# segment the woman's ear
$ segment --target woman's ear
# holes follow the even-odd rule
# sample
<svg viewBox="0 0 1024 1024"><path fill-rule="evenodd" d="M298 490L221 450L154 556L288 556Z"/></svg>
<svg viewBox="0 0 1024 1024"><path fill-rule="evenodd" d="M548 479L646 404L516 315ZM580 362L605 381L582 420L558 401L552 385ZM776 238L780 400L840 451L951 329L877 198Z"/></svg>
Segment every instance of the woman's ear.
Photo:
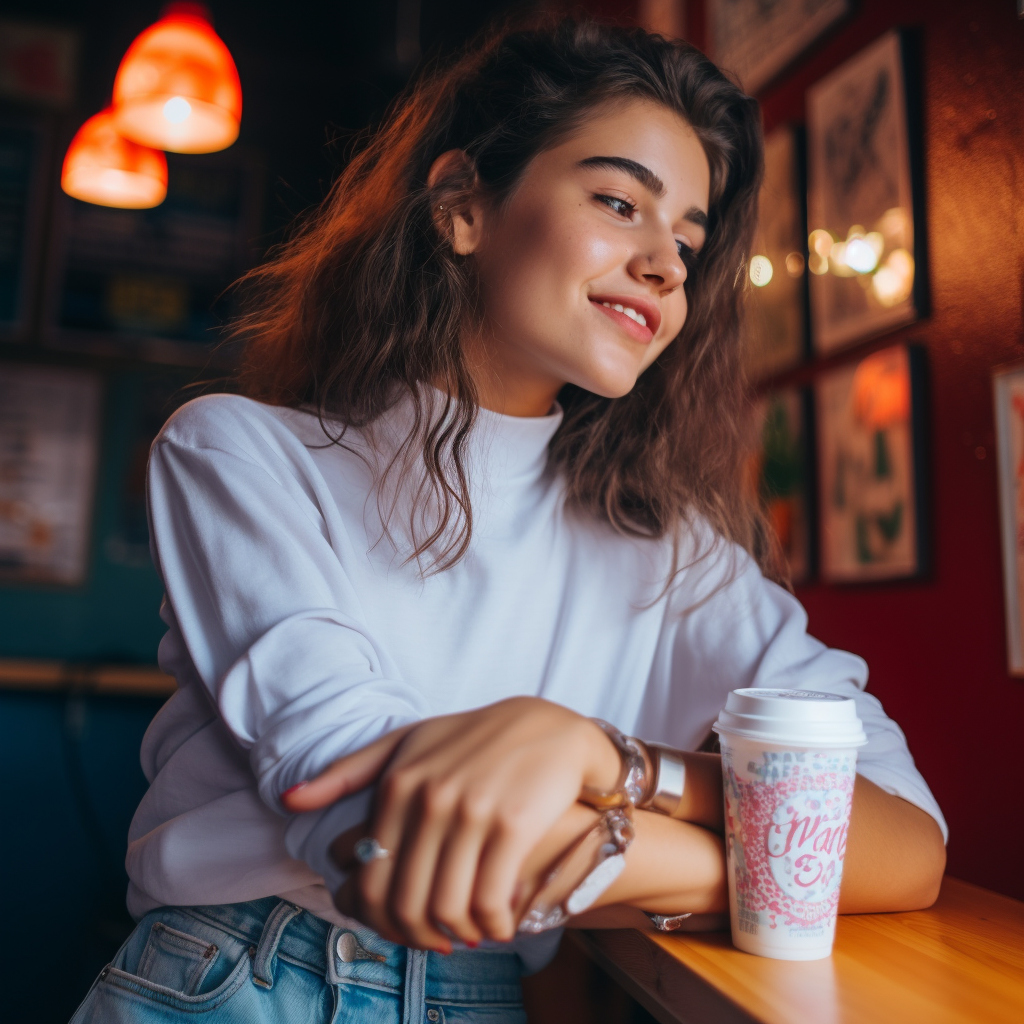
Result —
<svg viewBox="0 0 1024 1024"><path fill-rule="evenodd" d="M431 166L427 179L428 188L433 192L439 192L452 198L438 201L432 212L435 225L440 234L450 240L455 252L460 255L468 255L476 251L483 237L484 205L479 198L478 179L471 160L463 150L449 150L437 157Z"/></svg>

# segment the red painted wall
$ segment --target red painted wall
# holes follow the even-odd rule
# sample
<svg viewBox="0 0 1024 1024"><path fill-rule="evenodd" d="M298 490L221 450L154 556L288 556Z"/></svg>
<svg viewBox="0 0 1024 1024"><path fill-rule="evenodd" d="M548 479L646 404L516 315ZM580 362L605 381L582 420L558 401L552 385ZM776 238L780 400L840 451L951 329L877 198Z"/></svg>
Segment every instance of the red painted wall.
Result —
<svg viewBox="0 0 1024 1024"><path fill-rule="evenodd" d="M809 612L812 631L824 641L862 654L871 666L870 688L904 729L919 765L950 822L949 873L1024 899L1022 802L1015 781L1024 746L1024 681L1008 676L991 381L993 367L1024 360L1024 22L1018 21L1013 0L864 0L855 16L762 97L766 129L788 120L803 122L805 88L889 28L904 24L922 29L926 205L932 314L881 341L914 340L927 348L931 400L929 448L932 481L933 571L923 582L855 587L807 586L797 592Z"/></svg>
<svg viewBox="0 0 1024 1024"><path fill-rule="evenodd" d="M994 367L1024 361L1024 21L1017 20L1014 0L860 0L855 13L764 91L762 98L766 130L788 121L804 123L806 88L893 26L917 27L922 37L926 203L931 314L920 322L830 360L835 362L894 341L913 341L926 346L931 404L928 444L931 470L932 572L924 581L852 587L812 585L797 590L809 612L812 631L826 643L863 654L871 667L870 689L903 728L919 765L950 822L949 873L1024 900L1024 807L1017 781L1024 757L1024 681L1007 675L991 376ZM700 46L705 41L703 0L688 0L689 37ZM615 0L593 0L604 15L635 16L638 5ZM788 377L804 384L815 376L813 366Z"/></svg>

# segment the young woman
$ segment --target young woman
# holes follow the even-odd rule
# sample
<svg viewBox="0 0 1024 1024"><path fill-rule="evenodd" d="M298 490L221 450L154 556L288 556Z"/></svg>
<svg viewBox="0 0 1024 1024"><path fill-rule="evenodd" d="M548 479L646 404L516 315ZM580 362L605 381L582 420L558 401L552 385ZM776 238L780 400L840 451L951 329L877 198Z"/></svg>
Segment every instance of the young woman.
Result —
<svg viewBox="0 0 1024 1024"><path fill-rule="evenodd" d="M648 914L713 913L726 907L718 761L697 751L733 687L796 686L853 696L870 740L862 751L841 901L844 912L922 908L935 898L944 863L944 823L897 727L865 692L864 662L809 638L804 611L783 585L744 485L739 320L741 272L754 225L762 159L758 108L694 48L638 32L569 23L501 35L416 85L339 179L319 214L250 279L242 394L203 397L177 412L152 448L149 482L153 553L167 590L160 662L180 686L148 730L141 757L151 784L132 825L127 861L136 931L91 990L75 1021L169 1021L203 1010L206 1021L521 1021L518 976L548 959L558 932L525 933L572 913L572 905L545 892L551 870L566 894L587 878L593 907L570 924L652 926ZM610 822L628 748L592 718L681 751L687 780L674 817L638 808L622 872L609 886L571 853Z"/></svg>

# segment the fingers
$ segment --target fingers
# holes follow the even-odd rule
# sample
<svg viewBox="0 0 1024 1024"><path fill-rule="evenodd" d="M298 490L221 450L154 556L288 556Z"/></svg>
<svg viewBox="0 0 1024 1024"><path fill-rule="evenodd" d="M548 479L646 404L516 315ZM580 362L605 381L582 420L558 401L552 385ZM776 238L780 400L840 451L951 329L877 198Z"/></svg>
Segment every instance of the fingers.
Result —
<svg viewBox="0 0 1024 1024"><path fill-rule="evenodd" d="M534 838L525 826L521 827L508 818L497 820L479 863L472 894L472 917L487 937L500 941L509 941L515 936L518 923L514 910L520 873Z"/></svg>
<svg viewBox="0 0 1024 1024"><path fill-rule="evenodd" d="M313 780L291 788L281 795L281 802L286 810L296 813L319 810L350 794L358 791L373 783L383 770L399 745L413 726L410 725L394 731L355 753L335 761Z"/></svg>
<svg viewBox="0 0 1024 1024"><path fill-rule="evenodd" d="M456 813L455 827L448 835L440 851L429 904L429 915L434 922L445 928L467 945L476 946L484 936L472 913L472 899L477 870L490 825L489 807L474 793L461 803Z"/></svg>

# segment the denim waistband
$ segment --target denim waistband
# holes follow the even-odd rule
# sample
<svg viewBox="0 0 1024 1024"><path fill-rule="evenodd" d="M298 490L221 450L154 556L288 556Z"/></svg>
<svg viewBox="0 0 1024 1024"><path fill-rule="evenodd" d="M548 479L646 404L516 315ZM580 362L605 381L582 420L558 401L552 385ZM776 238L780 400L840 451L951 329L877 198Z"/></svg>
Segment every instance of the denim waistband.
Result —
<svg viewBox="0 0 1024 1024"><path fill-rule="evenodd" d="M335 925L274 896L244 903L176 908L178 912L220 929L251 945L254 978L266 977L271 984L274 956L323 975L332 984L357 984L397 992L421 987L426 998L448 1003L515 1003L521 999L520 979L523 968L518 954L502 949L456 950L447 955L432 952L420 953L384 940L372 930L358 925L348 928ZM344 961L340 953L351 940L339 943L347 933L354 935L358 949L375 958Z"/></svg>

